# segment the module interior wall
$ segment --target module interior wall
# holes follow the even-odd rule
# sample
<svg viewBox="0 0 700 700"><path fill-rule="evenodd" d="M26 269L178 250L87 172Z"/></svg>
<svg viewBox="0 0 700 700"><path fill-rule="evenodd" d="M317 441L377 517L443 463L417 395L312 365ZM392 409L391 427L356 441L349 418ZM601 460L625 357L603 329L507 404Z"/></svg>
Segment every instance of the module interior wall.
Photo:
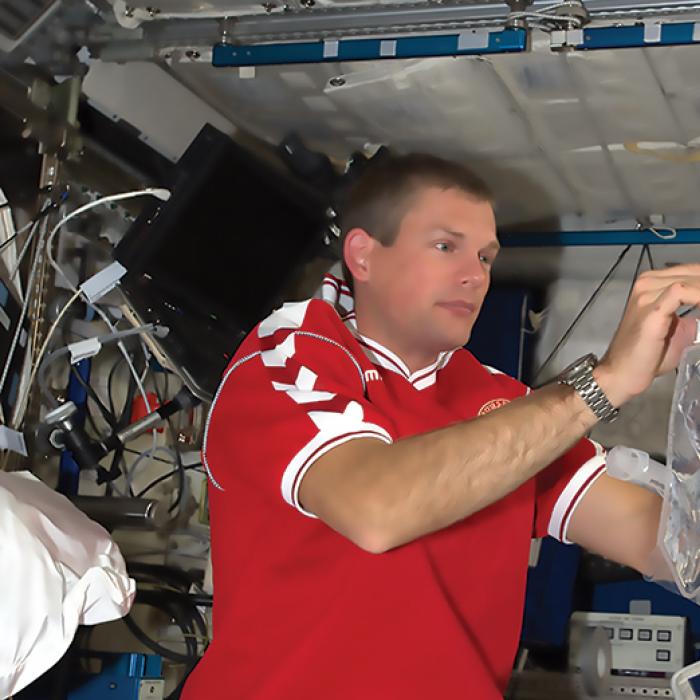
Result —
<svg viewBox="0 0 700 700"><path fill-rule="evenodd" d="M238 69L214 69L209 65L180 63L173 66L174 73L194 90L205 96L235 123L274 144L290 131L298 132L310 146L341 160L366 144L387 144L400 151L423 150L445 155L472 165L494 186L501 198L501 222L505 225L549 220L553 228L562 217L581 214L592 220L607 221L661 214L687 224L697 219L696 193L700 184L699 153L694 150L700 143L700 74L696 69L700 47L664 47L557 54L538 43L532 52L513 55L257 67L252 78L243 78Z"/></svg>

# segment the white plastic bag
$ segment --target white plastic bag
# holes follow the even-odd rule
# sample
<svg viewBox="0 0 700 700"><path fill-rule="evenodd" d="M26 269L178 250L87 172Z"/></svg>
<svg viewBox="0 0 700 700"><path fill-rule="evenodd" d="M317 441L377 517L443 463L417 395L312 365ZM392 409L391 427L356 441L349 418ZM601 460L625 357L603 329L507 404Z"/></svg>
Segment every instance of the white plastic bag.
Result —
<svg viewBox="0 0 700 700"><path fill-rule="evenodd" d="M107 531L80 511L64 497L46 486L29 472L0 473L0 644L0 697L5 698L27 686L55 664L67 650L79 624L92 625L120 618L129 611L135 594L135 582L128 577L123 557Z"/></svg>

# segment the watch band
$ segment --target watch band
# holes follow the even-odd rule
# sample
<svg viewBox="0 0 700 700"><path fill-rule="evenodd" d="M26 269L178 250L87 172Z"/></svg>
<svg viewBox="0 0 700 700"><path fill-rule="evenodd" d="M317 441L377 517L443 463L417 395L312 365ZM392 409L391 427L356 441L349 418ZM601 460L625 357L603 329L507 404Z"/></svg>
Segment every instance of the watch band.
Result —
<svg viewBox="0 0 700 700"><path fill-rule="evenodd" d="M614 407L598 384L593 375L593 370L597 363L597 358L593 354L582 357L559 376L559 382L572 387L581 397L594 414L601 422L610 423L617 419L620 410Z"/></svg>
<svg viewBox="0 0 700 700"><path fill-rule="evenodd" d="M576 378L570 385L580 395L591 410L601 422L610 423L617 419L620 410L614 407L598 384L593 376L591 367L590 371L590 377L583 374Z"/></svg>

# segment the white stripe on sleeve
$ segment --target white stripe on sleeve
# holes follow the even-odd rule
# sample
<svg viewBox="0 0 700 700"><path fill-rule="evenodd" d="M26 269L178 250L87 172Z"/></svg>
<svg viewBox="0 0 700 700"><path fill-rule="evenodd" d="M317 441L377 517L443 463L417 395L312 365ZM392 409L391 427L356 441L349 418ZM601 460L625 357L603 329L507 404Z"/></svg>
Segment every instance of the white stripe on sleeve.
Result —
<svg viewBox="0 0 700 700"><path fill-rule="evenodd" d="M605 472L606 454L602 446L595 442L591 441L595 447L597 453L578 469L561 493L554 506L548 527L548 534L566 544L571 544L566 535L571 516L580 501L596 480Z"/></svg>
<svg viewBox="0 0 700 700"><path fill-rule="evenodd" d="M321 431L298 452L287 465L282 478L281 489L284 500L305 515L314 518L313 514L304 510L299 502L299 490L303 477L316 460L335 447L353 439L362 438L372 438L379 439L387 443L393 442L391 436L381 427L370 423L348 424L335 424L334 429Z"/></svg>

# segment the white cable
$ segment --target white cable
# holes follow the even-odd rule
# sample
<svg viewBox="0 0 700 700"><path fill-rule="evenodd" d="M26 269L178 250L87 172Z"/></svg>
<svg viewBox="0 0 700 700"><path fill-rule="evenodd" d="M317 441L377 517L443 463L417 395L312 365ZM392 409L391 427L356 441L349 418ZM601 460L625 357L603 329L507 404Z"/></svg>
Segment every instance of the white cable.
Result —
<svg viewBox="0 0 700 700"><path fill-rule="evenodd" d="M140 394L144 402L147 411L151 412L151 408L143 382L137 372L123 342L121 340L117 342L117 346L120 350L134 379ZM111 321L106 313L98 305L91 305L94 310L102 319L112 332L117 332L116 326Z"/></svg>
<svg viewBox="0 0 700 700"><path fill-rule="evenodd" d="M548 22L566 23L573 25L577 28L582 27L582 18L574 15L556 15L548 14L545 12L533 11L531 12L526 12L512 13L508 15L508 19L523 19L542 20ZM543 22L533 22L531 24L539 26L543 24Z"/></svg>
<svg viewBox="0 0 700 700"><path fill-rule="evenodd" d="M80 295L80 289L76 291L69 300L63 307L48 331L41 347L34 361L27 386L27 391L21 396L21 403L18 398L17 409L13 417L12 426L15 430L20 423L23 417L26 402L29 396L29 388L33 383L42 359L47 349L54 332L73 303L77 300Z"/></svg>
<svg viewBox="0 0 700 700"><path fill-rule="evenodd" d="M670 226L649 226L648 229L652 233L659 238L663 240L670 240L675 239L677 235L677 231L674 227ZM668 231L668 233L663 235L660 231Z"/></svg>
<svg viewBox="0 0 700 700"><path fill-rule="evenodd" d="M171 458L170 467L177 467L177 459L175 451L168 447L164 446L158 446L158 447L144 451L134 460L130 467L125 472L127 484L127 489L133 490L133 475L137 467L144 459L148 458L149 462L153 456L159 453L167 454Z"/></svg>
<svg viewBox="0 0 700 700"><path fill-rule="evenodd" d="M25 404L42 356L55 329L70 305L76 300L80 293L54 259L51 250L54 237L63 224L82 213L101 204L140 196L151 195L165 201L171 196L169 190L161 188L148 188L141 190L131 191L103 197L79 207L64 217L54 227L45 242L48 261L55 270L65 278L74 295L61 312L48 333L38 359L33 365L32 372L24 394L18 398L17 406L20 410L15 410L12 423L16 427L21 424ZM0 382L0 394L4 386L16 343L21 331L21 326L27 309L41 250L44 246L44 238L47 227L45 223L41 232L36 256L30 274L25 302L10 352ZM150 412L150 404L143 383L139 377L124 345L120 340L118 345L133 376L146 408ZM90 304L107 325L113 333L117 331L106 314L98 307ZM17 233L19 234L34 223L31 222ZM157 438L155 429L153 435L155 448Z"/></svg>
<svg viewBox="0 0 700 700"><path fill-rule="evenodd" d="M143 382L136 369L123 342L119 339L117 346L123 356L128 368L132 375L147 412L153 412L149 400ZM116 327L109 318L107 314L97 305L89 304L101 318L112 332L117 333ZM153 452L157 449L157 428L151 429L152 439L152 446L150 451ZM148 463L152 461L149 454ZM147 368L147 364L144 372L144 376ZM148 355L145 360L148 362Z"/></svg>
<svg viewBox="0 0 700 700"><path fill-rule="evenodd" d="M14 280L14 279L18 272L22 261L32 241L37 229L39 228L40 223L38 220L34 225L28 236L22 249L15 263L14 267L10 273L10 280Z"/></svg>
<svg viewBox="0 0 700 700"><path fill-rule="evenodd" d="M16 245L9 244L16 241L16 233L12 207L10 206L4 191L0 187L0 203L2 206L0 209L0 234L2 237L2 259L8 269L13 265L16 259L16 253L17 249ZM15 284L15 290L20 301L23 299L22 291L20 285Z"/></svg>
<svg viewBox="0 0 700 700"><path fill-rule="evenodd" d="M163 188L146 188L141 190L130 191L113 195L106 196L87 203L69 213L55 225L48 237L46 244L48 260L51 265L68 283L71 289L75 292L75 287L62 269L55 260L52 253L53 241L56 234L60 227L73 218L99 205L111 202L142 196L151 195L166 202L170 197L170 191Z"/></svg>
<svg viewBox="0 0 700 700"><path fill-rule="evenodd" d="M108 333L103 335L93 336L77 343L70 343L53 351L41 359L36 376L36 380L51 409L57 408L60 404L51 393L46 379L46 375L49 367L60 358L70 356L70 363L74 364L81 359L86 359L98 353L106 343L114 342L126 337L139 335L143 333L153 333L158 334L160 329L152 324L146 324L114 333ZM84 346L87 341L90 346L84 354L79 350L75 356L76 346Z"/></svg>
<svg viewBox="0 0 700 700"><path fill-rule="evenodd" d="M48 237L46 243L47 257L51 265L67 282L71 290L75 292L76 288L54 258L52 253L53 241L60 227L73 218L99 205L115 201L123 200L140 196L153 196L166 202L171 196L170 191L164 188L146 188L141 190L136 190L105 196L79 207L61 219L54 227ZM124 358L129 369L133 376L147 411L151 411L150 403L143 384L123 343L119 341L117 345ZM116 332L116 328L104 311L94 304L89 304L106 324L112 332ZM153 447L155 448L157 440L157 433L153 429Z"/></svg>
<svg viewBox="0 0 700 700"><path fill-rule="evenodd" d="M570 2L561 2L557 3L551 5L534 10L534 12L539 13L547 13L553 10L564 7L568 9L572 7Z"/></svg>
<svg viewBox="0 0 700 700"><path fill-rule="evenodd" d="M540 15L546 15L552 11L561 8L571 9L571 2L562 2L560 3L556 3L548 6L516 13L512 13L508 16ZM553 15L556 17L569 17L569 15Z"/></svg>
<svg viewBox="0 0 700 700"><path fill-rule="evenodd" d="M0 377L0 395L1 395L7 378L17 344L23 330L23 323L27 312L36 274L41 256L41 252L45 235L48 227L45 218L39 236L39 241L36 250L35 257L30 270L25 298L20 313L14 335L3 371ZM20 397L18 394L17 400L19 404ZM30 352L30 345L28 344L28 352ZM26 390L28 393L29 389L27 384Z"/></svg>
<svg viewBox="0 0 700 700"><path fill-rule="evenodd" d="M17 237L19 236L34 225L34 224L38 222L33 219L30 221L17 231L13 234Z"/></svg>

